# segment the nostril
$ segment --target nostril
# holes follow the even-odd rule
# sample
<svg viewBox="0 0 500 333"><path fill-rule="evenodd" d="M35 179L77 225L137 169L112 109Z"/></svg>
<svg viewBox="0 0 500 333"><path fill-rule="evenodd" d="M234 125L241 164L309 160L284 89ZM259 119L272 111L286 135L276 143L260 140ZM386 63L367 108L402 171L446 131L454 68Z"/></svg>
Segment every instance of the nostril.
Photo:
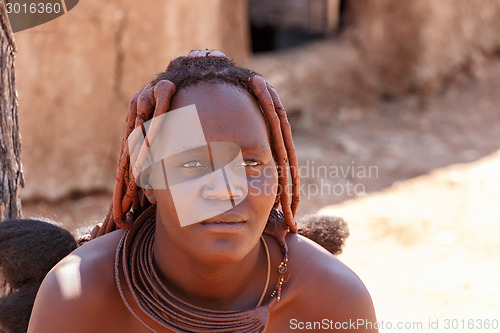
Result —
<svg viewBox="0 0 500 333"><path fill-rule="evenodd" d="M242 199L243 197L243 193L239 192L231 195L231 199L236 200Z"/></svg>

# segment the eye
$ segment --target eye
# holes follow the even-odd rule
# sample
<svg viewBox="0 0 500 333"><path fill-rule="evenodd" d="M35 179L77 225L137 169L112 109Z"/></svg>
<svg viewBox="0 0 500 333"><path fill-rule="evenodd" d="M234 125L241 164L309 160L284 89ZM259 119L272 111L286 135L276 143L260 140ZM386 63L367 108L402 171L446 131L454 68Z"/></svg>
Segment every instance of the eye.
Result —
<svg viewBox="0 0 500 333"><path fill-rule="evenodd" d="M194 161L189 161L181 165L181 167L186 168L194 168L205 167L205 165L199 161L193 160Z"/></svg>
<svg viewBox="0 0 500 333"><path fill-rule="evenodd" d="M253 167L261 165L263 163L253 160L246 160L242 162L237 166L249 167Z"/></svg>

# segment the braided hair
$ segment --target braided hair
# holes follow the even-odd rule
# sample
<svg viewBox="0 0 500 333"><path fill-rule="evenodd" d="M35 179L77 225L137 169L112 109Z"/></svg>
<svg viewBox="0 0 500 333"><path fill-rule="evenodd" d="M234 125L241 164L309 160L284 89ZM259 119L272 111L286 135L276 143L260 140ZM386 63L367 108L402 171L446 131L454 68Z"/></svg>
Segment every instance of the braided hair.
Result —
<svg viewBox="0 0 500 333"><path fill-rule="evenodd" d="M262 110L269 127L271 136L271 147L274 153L278 169L279 190L274 208L281 206L286 223L292 232L297 232L297 226L294 220L300 198L299 193L300 188L296 153L291 134L291 129L283 106L275 90L270 83L258 74L248 69L236 66L234 62L222 53L217 51L201 50L195 50L186 56L182 56L172 60L165 71L161 73L148 85L134 95L130 102L126 125L125 134L121 143L115 187L111 206L102 226L95 235L99 236L119 228L129 228L135 220L150 204L142 190L135 182L127 142L127 138L135 128L142 127L145 122L168 111L171 99L178 90L201 83L217 84L226 83L243 88L256 98ZM291 176L291 199L289 191L289 169Z"/></svg>

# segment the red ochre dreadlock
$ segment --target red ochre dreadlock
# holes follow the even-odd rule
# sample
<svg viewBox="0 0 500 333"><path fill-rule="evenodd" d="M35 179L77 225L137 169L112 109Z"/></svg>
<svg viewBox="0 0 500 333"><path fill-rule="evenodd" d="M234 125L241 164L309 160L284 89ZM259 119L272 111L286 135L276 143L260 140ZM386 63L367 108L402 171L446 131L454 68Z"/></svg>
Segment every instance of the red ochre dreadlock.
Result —
<svg viewBox="0 0 500 333"><path fill-rule="evenodd" d="M132 131L154 117L160 116L168 111L171 99L178 90L201 83L227 83L241 87L251 93L258 101L270 129L271 139L271 147L274 153L278 167L279 188L278 195L274 208L281 204L285 221L292 232L297 232L297 226L294 220L300 198L300 186L296 153L291 134L291 128L283 106L275 90L270 83L258 74L248 69L236 66L233 61L220 52L214 51L193 51L187 56L179 57L171 61L165 72L161 73L148 85L134 95L130 102L126 125L125 134L121 143L115 187L111 207L97 236L105 234L119 228L128 229L135 220L150 204L143 192L137 185L134 179L127 140ZM289 185L289 169L292 182L290 200Z"/></svg>

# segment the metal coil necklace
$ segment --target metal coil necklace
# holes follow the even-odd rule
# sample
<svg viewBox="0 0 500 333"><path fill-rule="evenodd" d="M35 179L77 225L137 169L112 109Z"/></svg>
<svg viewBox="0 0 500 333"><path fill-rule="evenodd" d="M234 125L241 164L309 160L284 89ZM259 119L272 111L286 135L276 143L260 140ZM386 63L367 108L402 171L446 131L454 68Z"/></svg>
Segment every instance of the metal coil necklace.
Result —
<svg viewBox="0 0 500 333"><path fill-rule="evenodd" d="M159 277L154 266L153 257L156 206L152 206L145 211L123 235L118 246L115 257L115 278L119 293L125 305L138 321L152 332L158 332L145 321L145 316L165 328L175 332L263 332L269 320L269 308L274 302L270 301L267 305L261 306L263 300L267 290L270 276L270 260L269 251L263 237L261 238L266 252L268 267L265 287L256 308L242 311L238 310L214 310L203 308L190 304L176 296L166 287ZM283 282L288 260L287 251L284 251L284 257L278 268L280 278L270 297L279 301ZM141 311L137 313L131 306L131 302L135 303ZM125 296L124 287L130 292L132 298Z"/></svg>

